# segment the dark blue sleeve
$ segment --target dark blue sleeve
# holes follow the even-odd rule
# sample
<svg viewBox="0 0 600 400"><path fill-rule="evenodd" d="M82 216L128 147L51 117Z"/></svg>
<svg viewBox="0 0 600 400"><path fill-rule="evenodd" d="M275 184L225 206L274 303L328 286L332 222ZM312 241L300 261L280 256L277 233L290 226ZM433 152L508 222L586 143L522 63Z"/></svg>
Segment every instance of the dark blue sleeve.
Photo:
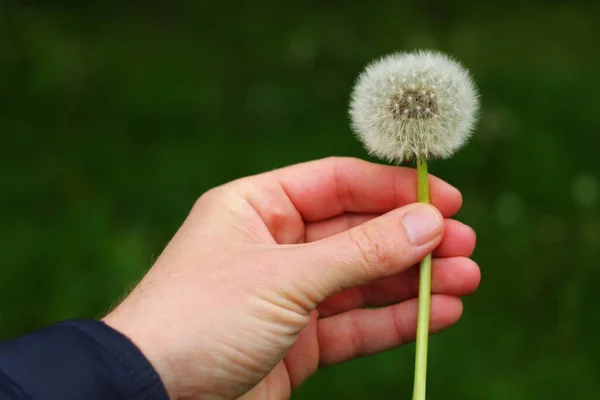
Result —
<svg viewBox="0 0 600 400"><path fill-rule="evenodd" d="M62 322L29 334L0 343L0 400L169 400L163 385L154 369L135 345L125 336L99 321L82 319Z"/></svg>

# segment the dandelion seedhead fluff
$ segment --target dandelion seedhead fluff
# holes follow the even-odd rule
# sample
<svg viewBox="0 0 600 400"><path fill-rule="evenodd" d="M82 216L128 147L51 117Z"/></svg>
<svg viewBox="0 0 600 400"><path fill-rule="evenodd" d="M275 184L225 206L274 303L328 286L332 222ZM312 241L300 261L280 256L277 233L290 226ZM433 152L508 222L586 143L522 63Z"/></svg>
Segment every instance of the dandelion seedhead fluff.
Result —
<svg viewBox="0 0 600 400"><path fill-rule="evenodd" d="M478 95L468 72L458 62L439 52L423 51L405 53L398 53L386 56L368 65L358 78L351 97L350 114L354 131L371 154L395 162L409 161L421 157L447 158L468 141L475 123L479 106Z"/></svg>

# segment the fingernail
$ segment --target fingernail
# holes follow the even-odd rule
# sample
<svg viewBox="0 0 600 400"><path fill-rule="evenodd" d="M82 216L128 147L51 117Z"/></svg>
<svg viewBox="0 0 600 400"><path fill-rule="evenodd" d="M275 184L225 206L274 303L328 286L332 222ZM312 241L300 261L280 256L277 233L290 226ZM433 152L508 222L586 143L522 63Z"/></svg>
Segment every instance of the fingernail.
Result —
<svg viewBox="0 0 600 400"><path fill-rule="evenodd" d="M434 239L439 235L442 222L438 212L431 206L422 204L416 206L406 214L403 217L404 225L410 240L416 246L421 246L426 244Z"/></svg>

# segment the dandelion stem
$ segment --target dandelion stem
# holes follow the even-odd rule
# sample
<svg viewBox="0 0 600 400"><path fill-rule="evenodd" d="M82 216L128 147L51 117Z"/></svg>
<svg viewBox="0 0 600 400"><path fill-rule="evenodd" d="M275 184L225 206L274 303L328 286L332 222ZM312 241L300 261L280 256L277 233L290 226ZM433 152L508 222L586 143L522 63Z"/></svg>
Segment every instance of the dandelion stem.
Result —
<svg viewBox="0 0 600 400"><path fill-rule="evenodd" d="M420 262L418 311L416 341L416 350L414 379L413 400L425 400L426 395L427 355L428 348L430 309L431 279L431 253ZM427 164L425 156L421 156L417 159L418 189L418 202L430 203Z"/></svg>

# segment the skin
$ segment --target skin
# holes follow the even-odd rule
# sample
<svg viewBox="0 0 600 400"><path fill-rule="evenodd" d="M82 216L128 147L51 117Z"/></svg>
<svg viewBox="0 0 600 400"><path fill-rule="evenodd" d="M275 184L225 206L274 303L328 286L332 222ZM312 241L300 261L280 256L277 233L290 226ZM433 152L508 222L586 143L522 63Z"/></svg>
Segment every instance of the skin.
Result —
<svg viewBox="0 0 600 400"><path fill-rule="evenodd" d="M480 270L470 258L475 246L475 232L463 223L448 219L459 210L462 200L459 190L430 175L431 205L416 204L416 173L414 169L380 165L349 158L327 158L240 179L211 190L199 198L188 217L149 272L119 306L103 319L106 323L129 337L154 365L172 399L283 399L319 368L394 348L414 339L416 328L419 260L433 250L431 333L441 330L457 322L463 312L460 297L472 293L479 284Z"/></svg>

